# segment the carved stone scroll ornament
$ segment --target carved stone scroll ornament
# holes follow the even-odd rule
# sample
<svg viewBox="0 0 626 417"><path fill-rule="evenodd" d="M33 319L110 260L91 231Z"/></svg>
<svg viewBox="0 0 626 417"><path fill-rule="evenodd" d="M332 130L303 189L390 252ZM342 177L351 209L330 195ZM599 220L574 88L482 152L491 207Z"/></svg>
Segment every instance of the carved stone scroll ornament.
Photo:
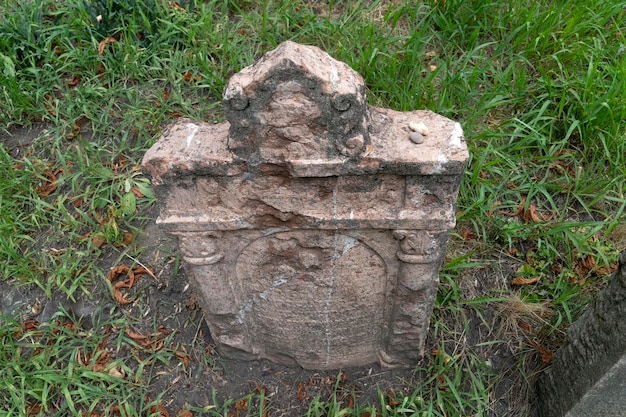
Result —
<svg viewBox="0 0 626 417"><path fill-rule="evenodd" d="M196 266L213 264L219 262L225 256L217 250L217 242L220 236L220 232L188 231L185 232L179 232L174 234L179 237L179 249L183 255L183 260L188 263Z"/></svg>
<svg viewBox="0 0 626 417"><path fill-rule="evenodd" d="M399 249L396 256L403 262L410 263L429 263L435 261L440 256L440 245L437 238L434 233L421 230L397 230L393 232L393 237L399 241Z"/></svg>

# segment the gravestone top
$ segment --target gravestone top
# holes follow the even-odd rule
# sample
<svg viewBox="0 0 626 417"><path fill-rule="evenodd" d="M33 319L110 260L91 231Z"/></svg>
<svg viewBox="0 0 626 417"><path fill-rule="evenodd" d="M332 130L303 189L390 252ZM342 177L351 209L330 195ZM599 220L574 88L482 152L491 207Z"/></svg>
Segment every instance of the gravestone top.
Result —
<svg viewBox="0 0 626 417"><path fill-rule="evenodd" d="M317 47L307 47L288 41L279 46L253 65L245 68L230 79L225 89L223 102L225 114L230 124L228 148L240 157L247 160L256 159L275 163L290 159L335 158L341 155L353 157L364 153L370 142L367 126L367 105L364 82L361 76L344 63L334 59Z"/></svg>
<svg viewBox="0 0 626 417"><path fill-rule="evenodd" d="M163 134L158 147L154 147L146 153L144 168L158 185L164 175L188 174L195 171L217 175L239 175L279 166L287 169L287 174L294 177L322 177L340 175L390 174L407 175L462 174L469 157L461 125L430 111L400 112L366 105L363 78L343 62L337 61L318 48L285 42L258 61L232 77L225 90L223 103L228 122L214 125L180 119ZM420 145L411 141L412 126L421 125L428 131Z"/></svg>

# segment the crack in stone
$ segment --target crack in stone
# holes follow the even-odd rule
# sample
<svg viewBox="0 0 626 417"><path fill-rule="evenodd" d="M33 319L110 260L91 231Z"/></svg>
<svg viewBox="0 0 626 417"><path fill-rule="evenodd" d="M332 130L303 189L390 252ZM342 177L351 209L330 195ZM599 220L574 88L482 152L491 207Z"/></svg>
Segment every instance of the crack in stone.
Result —
<svg viewBox="0 0 626 417"><path fill-rule="evenodd" d="M334 272L336 260L338 259L338 232L336 229L334 233L333 253L328 271L329 285L329 289L327 298L325 302L324 311L325 337L326 346L325 365L327 367L330 361L331 345L330 312L330 306L334 291ZM339 178L337 178L333 191L333 219L337 219L337 194L339 183Z"/></svg>

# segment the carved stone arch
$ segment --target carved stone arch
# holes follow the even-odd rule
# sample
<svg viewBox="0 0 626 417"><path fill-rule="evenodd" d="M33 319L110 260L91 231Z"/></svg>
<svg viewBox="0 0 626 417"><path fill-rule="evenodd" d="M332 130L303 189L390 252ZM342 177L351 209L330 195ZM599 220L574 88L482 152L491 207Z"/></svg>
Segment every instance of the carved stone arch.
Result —
<svg viewBox="0 0 626 417"><path fill-rule="evenodd" d="M237 321L247 327L250 341L258 350L260 356L290 358L293 363L308 368L322 364L322 368L336 368L352 363L358 358L367 358L366 362L376 361L378 353L386 343L385 323L387 319L383 306L387 304L386 265L381 256L359 239L337 231L296 230L278 232L255 239L242 250L236 262L235 273L246 297L239 307ZM363 279L370 276L382 277L375 280Z"/></svg>

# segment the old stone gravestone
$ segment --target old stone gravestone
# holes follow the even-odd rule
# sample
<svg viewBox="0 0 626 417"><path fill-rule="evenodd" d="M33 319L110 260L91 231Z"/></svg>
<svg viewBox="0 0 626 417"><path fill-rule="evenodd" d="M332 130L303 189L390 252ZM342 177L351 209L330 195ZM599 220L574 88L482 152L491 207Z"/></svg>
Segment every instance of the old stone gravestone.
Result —
<svg viewBox="0 0 626 417"><path fill-rule="evenodd" d="M231 78L222 98L227 122L212 125L183 119L170 126L145 156L142 167L151 176L160 207L159 226L177 238L185 267L218 349L228 357L246 359L266 358L276 362L312 369L330 369L378 362L387 367L410 367L422 356L448 236L455 223L455 201L468 154L460 124L428 111L399 112L368 106L362 77L343 62L336 61L318 48L286 42Z"/></svg>
<svg viewBox="0 0 626 417"><path fill-rule="evenodd" d="M539 414L543 417L590 417L595 416L612 417L626 417L626 252L621 254L619 270L612 276L607 287L601 291L595 302L568 330L568 344L559 350L555 356L552 367L539 378L537 385L539 400Z"/></svg>

